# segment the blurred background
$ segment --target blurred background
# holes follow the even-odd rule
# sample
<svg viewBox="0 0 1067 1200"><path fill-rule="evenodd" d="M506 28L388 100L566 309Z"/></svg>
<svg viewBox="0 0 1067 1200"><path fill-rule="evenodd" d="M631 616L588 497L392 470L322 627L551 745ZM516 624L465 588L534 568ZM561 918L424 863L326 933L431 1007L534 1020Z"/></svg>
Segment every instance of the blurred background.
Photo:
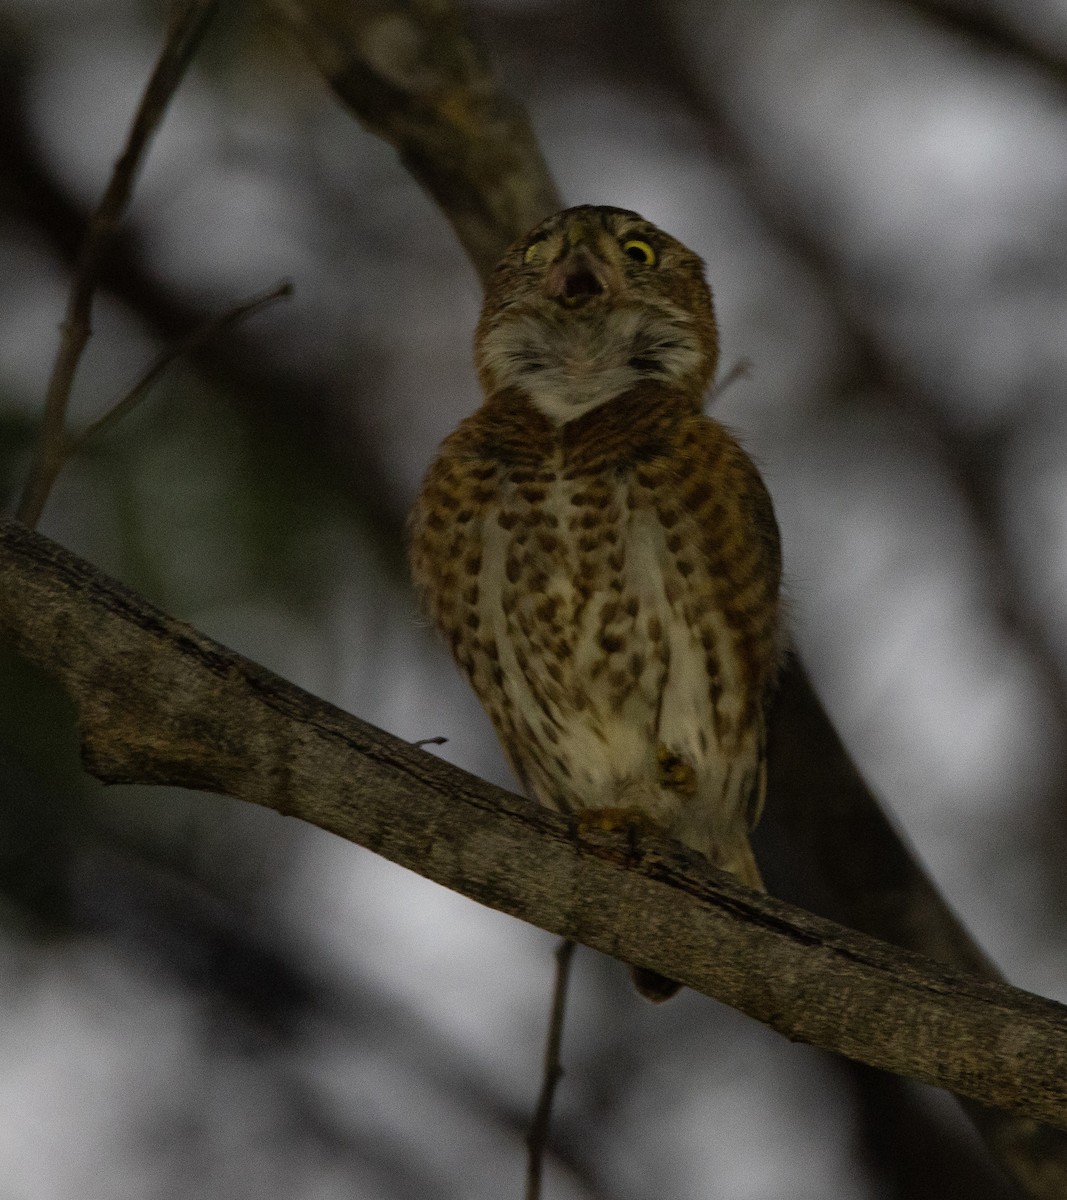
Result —
<svg viewBox="0 0 1067 1200"><path fill-rule="evenodd" d="M1067 4L1059 0L691 0L477 0L470 18L512 93L526 104L565 198L637 208L705 257L721 323L724 372L744 358L752 370L713 402L763 466L784 531L792 625L820 693L863 771L969 928L1016 984L1066 1001L1067 803ZM98 787L79 772L73 713L50 683L0 648L0 1196L5 1200L275 1197L492 1200L521 1194L524 1129L535 1100L555 941L294 820L191 792ZM128 387L152 355L210 315L285 277L297 295L177 366L134 415L97 442L61 477L40 528L177 615L304 687L407 739L447 737L438 752L487 779L512 785L485 717L415 609L402 558L402 521L437 443L479 401L469 352L480 287L445 221L397 162L338 105L285 33L251 4L226 4L165 121L96 306L95 334L76 388L74 420L84 423ZM1006 1198L1013 1194L948 1097L801 1048L693 993L655 1009L634 996L621 965L579 952L546 1196L552 1200L821 1200ZM160 44L167 10L156 0L0 0L0 498L10 514L24 479L75 252Z"/></svg>

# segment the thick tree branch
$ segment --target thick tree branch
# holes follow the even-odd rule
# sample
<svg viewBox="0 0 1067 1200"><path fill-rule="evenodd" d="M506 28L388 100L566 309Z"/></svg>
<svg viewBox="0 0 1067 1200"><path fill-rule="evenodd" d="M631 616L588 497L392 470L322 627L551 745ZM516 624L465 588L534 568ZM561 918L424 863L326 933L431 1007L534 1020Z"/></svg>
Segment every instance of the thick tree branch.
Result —
<svg viewBox="0 0 1067 1200"><path fill-rule="evenodd" d="M15 522L0 522L0 631L30 660L57 678L79 709L84 762L103 781L173 784L231 795L309 821L498 910L627 961L659 971L754 1017L793 1038L1067 1128L1067 1008L1012 988L954 972L742 887L674 844L649 842L634 851L623 834L578 834L560 815L490 785L318 700L157 610L68 551Z"/></svg>
<svg viewBox="0 0 1067 1200"><path fill-rule="evenodd" d="M524 110L496 84L482 50L468 34L455 8L438 0L410 0L352 4L349 0L269 0L270 5L286 19L335 93L367 128L396 147L405 166L441 207L483 281L495 265L505 245L561 206Z"/></svg>

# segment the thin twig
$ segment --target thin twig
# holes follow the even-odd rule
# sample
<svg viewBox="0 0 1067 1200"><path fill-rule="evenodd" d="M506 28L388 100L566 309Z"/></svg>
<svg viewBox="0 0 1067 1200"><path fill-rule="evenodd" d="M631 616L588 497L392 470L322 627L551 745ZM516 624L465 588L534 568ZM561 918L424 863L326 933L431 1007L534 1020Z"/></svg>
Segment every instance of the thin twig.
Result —
<svg viewBox="0 0 1067 1200"><path fill-rule="evenodd" d="M551 1012L546 1040L541 1090L526 1141L528 1152L526 1193L525 1200L540 1200L544 1155L547 1145L554 1094L564 1072L560 1060L560 1052L571 963L575 947L574 941L565 940L557 947L555 979Z"/></svg>
<svg viewBox="0 0 1067 1200"><path fill-rule="evenodd" d="M186 0L173 20L133 120L123 152L115 164L107 188L90 220L76 263L61 332L59 346L46 393L44 417L29 476L15 516L26 525L36 526L64 458L66 416L76 369L91 333L91 308L102 265L112 239L125 212L148 147L217 6L219 0Z"/></svg>
<svg viewBox="0 0 1067 1200"><path fill-rule="evenodd" d="M742 357L735 361L721 378L713 384L711 392L711 402L717 402L727 390L740 380L749 378L753 369L753 362L746 357Z"/></svg>
<svg viewBox="0 0 1067 1200"><path fill-rule="evenodd" d="M293 285L285 280L273 288L241 302L225 312L208 320L159 354L133 386L102 415L78 433L65 439L59 457L58 470L84 447L86 443L129 414L141 401L156 382L176 360L198 349L231 327L272 304L293 294Z"/></svg>

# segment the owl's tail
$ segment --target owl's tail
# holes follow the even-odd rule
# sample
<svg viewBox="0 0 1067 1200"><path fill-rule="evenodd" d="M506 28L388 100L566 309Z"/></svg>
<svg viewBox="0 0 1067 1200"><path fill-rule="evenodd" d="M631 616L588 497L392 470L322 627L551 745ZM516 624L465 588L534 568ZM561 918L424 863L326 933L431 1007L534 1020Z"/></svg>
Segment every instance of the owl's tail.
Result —
<svg viewBox="0 0 1067 1200"><path fill-rule="evenodd" d="M722 864L723 869L730 871L740 882L756 891L767 892L749 843L746 837ZM682 985L654 971L632 965L630 972L635 989L644 997L654 1003L660 1003L673 997Z"/></svg>

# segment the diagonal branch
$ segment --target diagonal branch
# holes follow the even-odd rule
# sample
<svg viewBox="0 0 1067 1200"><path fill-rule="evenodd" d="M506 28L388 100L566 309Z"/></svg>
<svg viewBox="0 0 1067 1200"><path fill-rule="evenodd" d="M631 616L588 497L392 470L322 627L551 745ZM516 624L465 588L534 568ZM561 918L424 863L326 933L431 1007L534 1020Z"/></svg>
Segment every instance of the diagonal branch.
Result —
<svg viewBox="0 0 1067 1200"><path fill-rule="evenodd" d="M338 97L368 129L396 147L405 166L440 206L483 281L488 276L507 244L562 206L523 108L497 85L482 49L470 36L454 6L435 0L355 4L345 0L269 0L270 6L283 16Z"/></svg>
<svg viewBox="0 0 1067 1200"><path fill-rule="evenodd" d="M137 109L122 153L114 165L105 193L93 214L80 249L66 307L59 347L47 388L43 422L29 477L18 507L18 518L29 525L37 524L56 476L62 466L66 416L77 367L90 336L92 304L105 256L129 203L135 183L151 141L217 7L218 0L186 0L176 14Z"/></svg>
<svg viewBox="0 0 1067 1200"><path fill-rule="evenodd" d="M293 288L290 282L284 281L268 291L262 292L213 317L188 333L175 344L164 349L149 365L133 385L97 418L78 432L67 434L63 440L60 457L61 467L83 450L86 445L124 419L140 404L155 385L177 360L196 350L247 318L280 300L292 296Z"/></svg>
<svg viewBox="0 0 1067 1200"><path fill-rule="evenodd" d="M562 816L483 782L300 690L156 609L73 554L15 522L0 522L0 629L28 659L57 678L79 708L84 762L104 782L173 784L227 794L311 822L495 909L672 978L743 1011L786 1035L1067 1129L1067 1008L1016 989L967 976L744 888L678 847L658 841L633 849L623 834L577 834Z"/></svg>

